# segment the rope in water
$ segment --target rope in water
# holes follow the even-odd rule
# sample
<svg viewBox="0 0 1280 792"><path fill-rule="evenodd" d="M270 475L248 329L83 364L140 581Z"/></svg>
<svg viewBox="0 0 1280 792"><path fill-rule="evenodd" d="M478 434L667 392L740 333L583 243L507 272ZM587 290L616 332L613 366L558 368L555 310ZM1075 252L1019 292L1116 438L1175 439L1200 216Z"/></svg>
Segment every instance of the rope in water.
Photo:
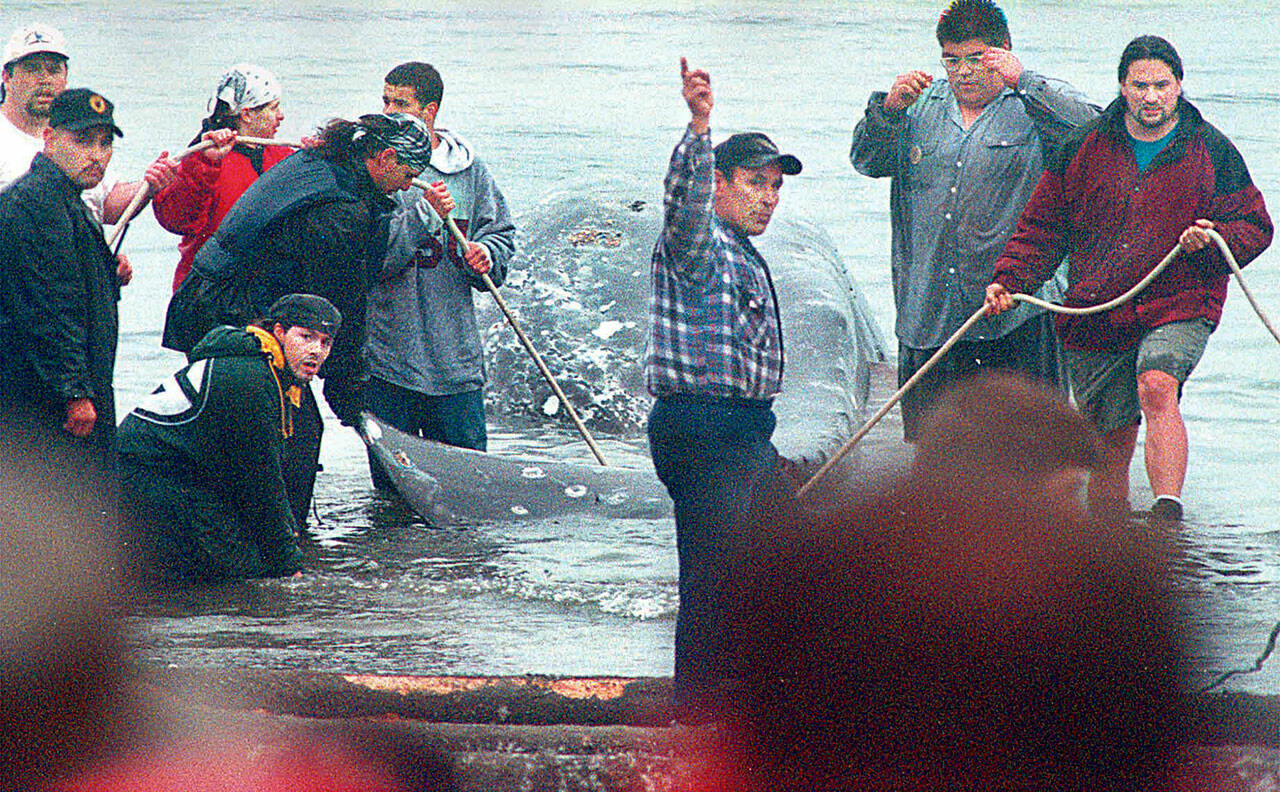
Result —
<svg viewBox="0 0 1280 792"><path fill-rule="evenodd" d="M804 498L857 444L901 399L963 336L987 312L984 306L976 310L947 340L858 431L831 456L796 493L797 498ZM1095 306L1069 307L1053 304L1026 294L1014 294L1011 298L1058 313L1079 316L1093 314L1110 310L1127 302L1149 285L1181 252L1181 245L1174 247L1146 276L1126 292L1111 300ZM1280 343L1280 336L1246 284L1241 270L1224 238L1214 229L1204 229L1217 246L1254 310L1273 337Z"/></svg>
<svg viewBox="0 0 1280 792"><path fill-rule="evenodd" d="M1221 685L1234 676L1256 673L1261 670L1276 648L1277 640L1280 636L1280 623L1276 623L1273 627L1269 635L1262 653L1256 660L1252 668L1244 669L1237 669L1225 672L1220 675L1213 681L1201 688L1197 693L1204 694Z"/></svg>

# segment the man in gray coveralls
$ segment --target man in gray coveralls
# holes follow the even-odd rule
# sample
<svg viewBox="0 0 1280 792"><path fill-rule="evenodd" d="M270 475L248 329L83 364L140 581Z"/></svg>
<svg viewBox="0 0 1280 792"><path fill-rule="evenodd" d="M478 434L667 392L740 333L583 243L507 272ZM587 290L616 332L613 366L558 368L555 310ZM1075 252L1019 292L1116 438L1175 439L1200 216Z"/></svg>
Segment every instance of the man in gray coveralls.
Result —
<svg viewBox="0 0 1280 792"><path fill-rule="evenodd" d="M955 0L940 17L936 33L947 78L935 80L925 71L914 70L899 75L888 92L874 92L853 136L850 158L856 170L871 177L891 177L892 267L899 345L899 385L905 383L980 306L994 266L1043 170L1043 151L1098 114L1070 85L1031 72L1009 51L1011 40L1005 15L991 0ZM1059 382L1058 348L1051 320L1043 311L1024 304L1004 316L982 320L901 400L905 439L914 442L920 420L945 387L987 368L1015 369L1052 386ZM1061 295L1060 286L1052 280L1040 294L1050 300Z"/></svg>

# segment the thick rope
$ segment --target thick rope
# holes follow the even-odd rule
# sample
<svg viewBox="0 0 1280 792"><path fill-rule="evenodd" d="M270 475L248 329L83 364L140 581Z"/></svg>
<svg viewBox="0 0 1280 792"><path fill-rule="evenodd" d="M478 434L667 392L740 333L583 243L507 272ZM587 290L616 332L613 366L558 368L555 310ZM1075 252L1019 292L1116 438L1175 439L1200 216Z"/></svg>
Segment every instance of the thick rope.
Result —
<svg viewBox="0 0 1280 792"><path fill-rule="evenodd" d="M130 203L126 206L107 240L108 247L115 247L115 253L120 252L116 242L121 241L129 223L138 213L146 201L152 194L153 188L144 178ZM296 148L301 147L298 143L236 135L237 142L258 145L284 145ZM202 140L168 158L173 161L179 162L188 155L213 147L213 142L209 140Z"/></svg>
<svg viewBox="0 0 1280 792"><path fill-rule="evenodd" d="M826 476L856 445L901 399L963 336L986 312L985 305L974 312L945 342L861 428L832 455L796 493L797 498L804 498L820 480ZM1056 313L1079 316L1094 314L1112 309L1127 302L1144 289L1174 260L1181 250L1181 245L1174 247L1146 276L1126 292L1107 302L1095 306L1079 307L1066 307L1023 294L1012 294L1013 300L1037 306ZM1280 343L1280 336L1246 285L1241 269L1223 237L1214 229L1204 229L1216 244L1256 313L1275 339Z"/></svg>

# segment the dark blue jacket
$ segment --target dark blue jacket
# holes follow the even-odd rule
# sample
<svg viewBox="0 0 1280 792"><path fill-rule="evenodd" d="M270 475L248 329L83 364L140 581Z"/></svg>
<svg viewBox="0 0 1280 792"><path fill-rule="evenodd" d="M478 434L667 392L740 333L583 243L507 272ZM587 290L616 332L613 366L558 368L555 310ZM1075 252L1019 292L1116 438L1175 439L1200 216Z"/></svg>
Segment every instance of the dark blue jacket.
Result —
<svg viewBox="0 0 1280 792"><path fill-rule="evenodd" d="M10 416L20 411L42 415L52 428L60 428L68 401L89 397L99 415L92 435L109 448L114 427L113 374L117 342L119 289L115 258L105 243L101 226L81 201L81 189L41 153L33 161L31 169L0 194L0 364L0 411Z"/></svg>
<svg viewBox="0 0 1280 792"><path fill-rule="evenodd" d="M343 323L321 376L348 379L359 376L366 295L384 254L393 202L377 189L360 164L330 161L311 150L299 151L266 172L244 192L194 259L192 273L173 297L166 325L165 345L185 352L214 325L243 326L261 318L276 299L288 293L311 293L327 297L343 314Z"/></svg>

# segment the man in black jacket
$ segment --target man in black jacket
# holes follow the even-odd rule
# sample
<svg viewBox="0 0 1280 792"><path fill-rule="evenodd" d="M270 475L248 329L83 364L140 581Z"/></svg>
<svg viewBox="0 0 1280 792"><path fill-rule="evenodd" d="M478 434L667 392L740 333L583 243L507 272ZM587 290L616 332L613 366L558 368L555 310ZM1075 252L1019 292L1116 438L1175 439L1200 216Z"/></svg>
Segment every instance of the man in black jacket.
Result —
<svg viewBox="0 0 1280 792"><path fill-rule="evenodd" d="M125 418L119 430L123 501L137 536L134 552L146 578L169 583L203 583L229 579L287 575L301 568L297 526L289 505L282 468L283 445L294 429L293 417L301 404L301 391L326 361L342 317L329 301L314 295L290 294L271 306L265 319L243 328L214 327L191 351L189 364L160 386Z"/></svg>
<svg viewBox="0 0 1280 792"><path fill-rule="evenodd" d="M113 105L98 93L82 88L65 91L52 102L43 152L35 157L31 169L0 194L0 355L0 427L9 441L66 469L74 469L85 486L105 496L107 509L114 487L114 409L113 374L117 339L117 260L106 245L101 226L81 202L81 192L100 183L112 155L114 138L123 134L113 121Z"/></svg>
<svg viewBox="0 0 1280 792"><path fill-rule="evenodd" d="M419 118L402 114L362 116L358 121L334 120L319 132L319 145L298 152L267 171L244 192L196 256L192 270L170 302L163 342L169 348L186 351L218 323L242 326L258 317L280 296L296 292L317 294L330 300L346 318L342 329L334 339L332 356L321 373L325 396L337 417L354 427L360 408L359 394L366 375L362 357L366 297L374 274L381 268L393 202L386 196L406 188L431 160L430 132ZM303 404L294 433L286 445L286 481L298 526L305 525L317 470L322 430L321 418L310 388L303 388Z"/></svg>

